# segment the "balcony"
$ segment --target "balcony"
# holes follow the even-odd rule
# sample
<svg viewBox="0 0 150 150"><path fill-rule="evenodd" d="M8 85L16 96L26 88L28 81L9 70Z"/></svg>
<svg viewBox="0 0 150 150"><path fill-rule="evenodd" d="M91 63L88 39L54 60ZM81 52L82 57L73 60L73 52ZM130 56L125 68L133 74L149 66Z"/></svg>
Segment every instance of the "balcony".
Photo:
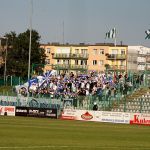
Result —
<svg viewBox="0 0 150 150"><path fill-rule="evenodd" d="M150 63L150 57L147 57L146 60L147 63Z"/></svg>
<svg viewBox="0 0 150 150"><path fill-rule="evenodd" d="M126 66L120 65L119 66L115 65L111 65L106 69L109 70L126 70Z"/></svg>
<svg viewBox="0 0 150 150"><path fill-rule="evenodd" d="M107 57L107 59L112 60L125 60L126 59L126 55L122 54L110 54L106 55Z"/></svg>
<svg viewBox="0 0 150 150"><path fill-rule="evenodd" d="M57 70L84 70L82 71L86 70L85 71L89 68L88 67L87 65L77 65L63 64L55 64L57 65L52 65L52 69Z"/></svg>
<svg viewBox="0 0 150 150"><path fill-rule="evenodd" d="M53 59L88 59L89 55L87 54L82 54L68 53L64 53L58 54L60 53L56 53L54 54L53 55Z"/></svg>

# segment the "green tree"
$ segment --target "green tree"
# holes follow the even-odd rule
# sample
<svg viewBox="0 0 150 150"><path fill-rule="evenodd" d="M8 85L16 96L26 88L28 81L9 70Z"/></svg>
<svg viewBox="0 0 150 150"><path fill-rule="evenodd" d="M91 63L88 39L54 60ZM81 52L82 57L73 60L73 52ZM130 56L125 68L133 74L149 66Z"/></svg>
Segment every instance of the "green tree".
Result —
<svg viewBox="0 0 150 150"><path fill-rule="evenodd" d="M8 33L5 35L8 39L8 47L7 64L7 76L8 74L11 75L20 76L26 78L27 78L28 70L28 66L29 48L29 43L30 31L28 30L25 32L21 33L17 36L15 32L12 32ZM31 66L32 64L32 63L43 64L45 63L45 59L46 57L44 49L40 48L40 38L41 38L39 34L36 30L32 30L32 34L31 55ZM5 55L4 53L3 57L4 59L4 55Z"/></svg>

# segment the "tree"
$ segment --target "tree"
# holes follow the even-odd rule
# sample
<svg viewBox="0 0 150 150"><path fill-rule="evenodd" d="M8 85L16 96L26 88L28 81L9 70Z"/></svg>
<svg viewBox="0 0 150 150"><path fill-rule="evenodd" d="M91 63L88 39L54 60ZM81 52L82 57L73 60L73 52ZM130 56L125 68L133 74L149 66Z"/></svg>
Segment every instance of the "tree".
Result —
<svg viewBox="0 0 150 150"><path fill-rule="evenodd" d="M28 30L25 32L21 33L17 36L15 32L12 32L8 33L5 35L8 39L8 47L7 64L7 76L8 74L11 75L20 76L26 78L27 78L28 70L28 66L29 48L29 43L30 31ZM40 42L39 44L40 39L40 35L39 34L36 30L32 30L32 34L31 57L31 63L43 64L45 63L45 59L46 57L44 49L40 48ZM3 57L4 59L4 54Z"/></svg>
<svg viewBox="0 0 150 150"><path fill-rule="evenodd" d="M107 70L111 67L110 66L109 64L105 64L106 71Z"/></svg>

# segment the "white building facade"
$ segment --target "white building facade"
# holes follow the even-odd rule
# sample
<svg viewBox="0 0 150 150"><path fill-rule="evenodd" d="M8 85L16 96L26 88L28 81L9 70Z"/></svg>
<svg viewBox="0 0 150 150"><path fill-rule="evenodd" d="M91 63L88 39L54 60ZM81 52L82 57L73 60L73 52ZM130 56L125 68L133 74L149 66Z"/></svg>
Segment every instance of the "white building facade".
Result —
<svg viewBox="0 0 150 150"><path fill-rule="evenodd" d="M127 65L128 63L127 69L128 71L137 72L149 71L150 69L150 48L142 46L128 46L128 56L127 63L128 61Z"/></svg>

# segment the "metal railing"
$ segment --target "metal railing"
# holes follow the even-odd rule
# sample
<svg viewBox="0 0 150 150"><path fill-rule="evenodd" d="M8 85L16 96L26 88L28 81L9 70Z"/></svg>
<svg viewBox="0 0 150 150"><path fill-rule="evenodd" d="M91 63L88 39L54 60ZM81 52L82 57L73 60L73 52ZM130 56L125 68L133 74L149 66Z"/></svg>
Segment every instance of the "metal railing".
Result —
<svg viewBox="0 0 150 150"><path fill-rule="evenodd" d="M52 65L52 69L59 70L87 70L88 68L88 66L86 65L78 65L64 64L59 64L55 65Z"/></svg>
<svg viewBox="0 0 150 150"><path fill-rule="evenodd" d="M123 60L121 59L126 59L126 55L124 54L108 54L107 57L107 59L118 59Z"/></svg>
<svg viewBox="0 0 150 150"><path fill-rule="evenodd" d="M87 96L75 95L67 96L69 95L62 95L46 93L42 94L36 93L38 94L30 94L29 97L25 97L20 95L18 95L14 92L12 88L4 90L4 86L0 92L0 105L22 106L31 106L43 108L53 108L55 107L60 108L64 108L65 100L70 100L70 106L67 107L73 107L71 108L83 109L92 110L94 102L98 103L99 110L108 111L116 111L133 112L137 112L150 113L150 80L148 72L145 72L145 77L143 77L143 80L139 81L138 79L138 75L134 74L130 74L128 79L125 84L127 84L131 81L131 85L126 86L122 84L122 82L117 83L115 87L115 91L114 92L111 88L109 93L107 89L103 89L101 95L96 94L92 95L91 94Z"/></svg>
<svg viewBox="0 0 150 150"><path fill-rule="evenodd" d="M118 70L126 70L126 66L122 65L110 65L108 68L108 70L115 70L113 71Z"/></svg>
<svg viewBox="0 0 150 150"><path fill-rule="evenodd" d="M6 79L4 82L4 78L0 78L0 86L11 86L20 85L24 83L26 83L24 82L28 79L24 79L20 77L12 76L8 75L7 77L6 75Z"/></svg>
<svg viewBox="0 0 150 150"><path fill-rule="evenodd" d="M0 105L5 106L19 106L43 108L54 108L63 109L64 107L68 108L81 109L92 110L93 108L94 103L96 102L98 106L98 110L105 111L127 112L137 112L150 113L150 90L147 88L143 88L142 86L144 85L137 85L137 84L127 90L121 88L119 84L118 88L117 86L114 94L112 90L110 93L105 89L100 96L96 94L94 95L83 96L79 95L75 96L60 95L42 94L38 94L36 95L32 94L28 97L24 97L20 95L15 95L13 91L8 93L2 92L4 93L0 93ZM68 102L65 104L66 100Z"/></svg>
<svg viewBox="0 0 150 150"><path fill-rule="evenodd" d="M60 54L56 53L53 55L54 60L55 59L62 59L60 58L65 59L88 59L89 55L90 54L83 54L69 53L60 53L62 54L58 53Z"/></svg>
<svg viewBox="0 0 150 150"><path fill-rule="evenodd" d="M86 96L68 97L53 97L49 96L45 97L41 97L39 96L38 98L32 97L26 98L28 97L10 96L0 96L0 105L5 106L18 106L42 108L54 108L63 109L64 107L67 108L79 109L92 110L93 108L94 103L96 102L98 106L98 110L105 111L125 112L150 113L150 91L149 93L138 97L139 98L135 98L132 100L126 96L124 96L119 93L115 96L113 97L106 94L105 94L101 96L94 95L93 97L92 95Z"/></svg>

